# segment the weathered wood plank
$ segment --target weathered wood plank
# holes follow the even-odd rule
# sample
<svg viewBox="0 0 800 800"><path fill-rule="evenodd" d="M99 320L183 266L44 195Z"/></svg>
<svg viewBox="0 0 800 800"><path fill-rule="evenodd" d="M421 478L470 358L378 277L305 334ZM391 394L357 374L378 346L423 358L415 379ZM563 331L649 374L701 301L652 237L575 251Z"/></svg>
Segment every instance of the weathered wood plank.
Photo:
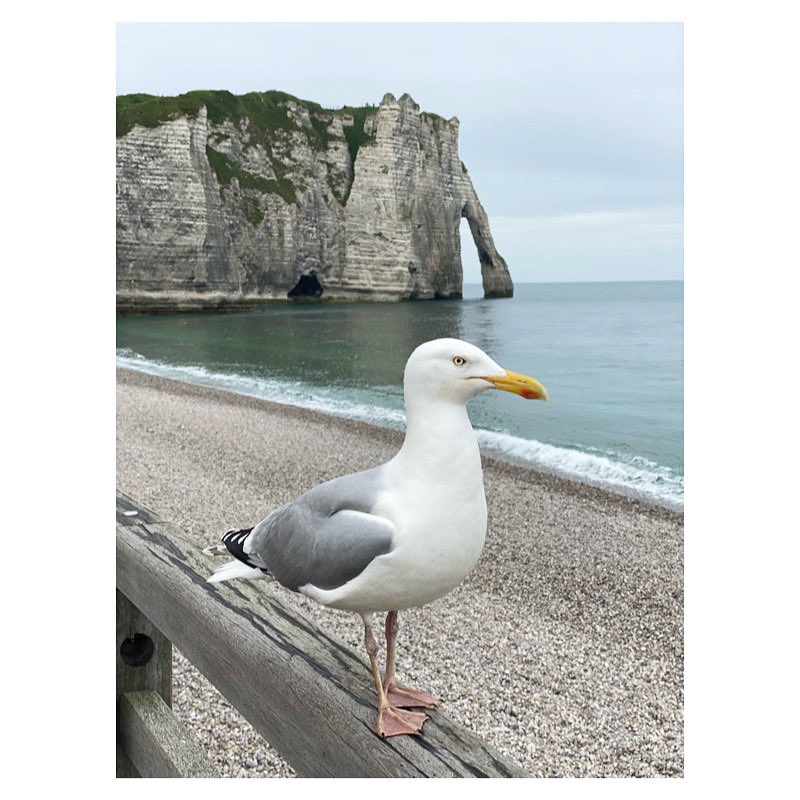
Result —
<svg viewBox="0 0 800 800"><path fill-rule="evenodd" d="M523 770L437 710L431 712L422 737L396 737L381 741L373 732L376 710L370 670L360 658L281 602L282 587L267 582L210 584L206 580L214 565L176 526L163 521L129 497L118 494L117 553L117 585L204 674L301 775L311 777L524 777ZM126 516L118 509L138 510L137 516Z"/></svg>
<svg viewBox="0 0 800 800"><path fill-rule="evenodd" d="M149 690L124 693L119 702L119 739L121 747L141 777L152 778L216 777L216 773L207 758L157 692Z"/></svg>

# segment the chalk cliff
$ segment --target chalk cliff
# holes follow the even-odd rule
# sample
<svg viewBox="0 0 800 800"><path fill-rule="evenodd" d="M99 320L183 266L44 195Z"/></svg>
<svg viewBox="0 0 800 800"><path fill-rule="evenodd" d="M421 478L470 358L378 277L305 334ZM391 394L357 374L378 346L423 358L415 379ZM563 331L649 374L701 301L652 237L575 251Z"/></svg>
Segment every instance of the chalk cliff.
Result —
<svg viewBox="0 0 800 800"><path fill-rule="evenodd" d="M458 153L459 121L426 113L408 96L385 95L380 106L330 110L276 91L236 97L226 92L193 92L173 99L131 94L117 99L117 299L119 308L231 306L290 296L319 296L332 299L389 300L462 297L462 272L459 229L461 217L466 217L480 258L485 297L509 297L514 291L506 263L495 249L486 215Z"/></svg>

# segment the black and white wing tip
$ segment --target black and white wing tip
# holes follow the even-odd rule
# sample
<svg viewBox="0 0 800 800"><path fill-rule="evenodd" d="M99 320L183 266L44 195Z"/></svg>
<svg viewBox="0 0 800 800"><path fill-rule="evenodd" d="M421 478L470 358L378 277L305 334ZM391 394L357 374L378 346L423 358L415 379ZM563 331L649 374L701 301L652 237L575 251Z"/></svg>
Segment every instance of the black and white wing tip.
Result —
<svg viewBox="0 0 800 800"><path fill-rule="evenodd" d="M253 529L230 529L223 534L221 542L204 549L203 552L208 555L214 555L225 554L233 556L234 560L228 562L220 567L208 578L208 582L213 583L229 580L234 578L259 579L272 578L271 574L264 563L257 555L247 552L246 546L247 540Z"/></svg>

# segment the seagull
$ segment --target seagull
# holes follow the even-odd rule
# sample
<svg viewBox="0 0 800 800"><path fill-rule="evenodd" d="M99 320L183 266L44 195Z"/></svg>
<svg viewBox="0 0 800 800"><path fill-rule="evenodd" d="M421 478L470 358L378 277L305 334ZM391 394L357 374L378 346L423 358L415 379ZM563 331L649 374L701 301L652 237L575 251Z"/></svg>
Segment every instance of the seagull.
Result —
<svg viewBox="0 0 800 800"><path fill-rule="evenodd" d="M396 643L399 611L428 604L457 587L475 567L483 548L487 526L487 512L479 447L465 405L480 393L491 388L514 393L524 398L547 400L547 390L533 378L505 370L479 348L461 340L446 338L423 343L409 356L404 373L404 396L407 426L403 446L391 460L375 468L343 476L321 484L275 510L252 528L227 530L221 542L203 551L234 556L207 579L214 583L235 578L270 579L329 608L359 613L363 621L367 653L379 701L376 731L380 737L421 734L427 714L407 709L433 709L440 701L428 693L399 684L396 675ZM373 631L376 615L385 613L386 665L382 676L378 661L379 648Z"/></svg>

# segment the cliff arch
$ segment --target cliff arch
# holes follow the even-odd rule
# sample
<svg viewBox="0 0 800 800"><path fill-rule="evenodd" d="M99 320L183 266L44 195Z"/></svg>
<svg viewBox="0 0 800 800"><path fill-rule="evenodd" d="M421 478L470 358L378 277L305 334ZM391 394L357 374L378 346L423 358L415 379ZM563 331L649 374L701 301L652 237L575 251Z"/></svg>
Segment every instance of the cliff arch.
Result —
<svg viewBox="0 0 800 800"><path fill-rule="evenodd" d="M476 197L474 201L469 201L462 206L461 217L466 219L477 251L481 269L484 297L513 297L513 284L505 261L496 250L489 227L488 217Z"/></svg>

